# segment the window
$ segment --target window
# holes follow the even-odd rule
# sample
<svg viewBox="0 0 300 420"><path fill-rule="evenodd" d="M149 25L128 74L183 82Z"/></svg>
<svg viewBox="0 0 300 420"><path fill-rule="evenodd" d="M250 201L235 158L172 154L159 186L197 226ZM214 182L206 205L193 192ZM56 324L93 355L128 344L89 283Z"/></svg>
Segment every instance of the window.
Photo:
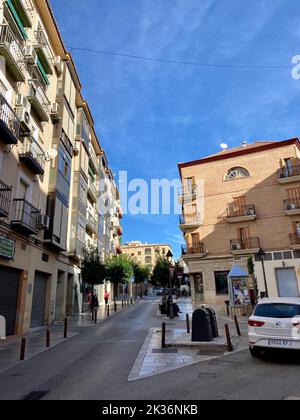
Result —
<svg viewBox="0 0 300 420"><path fill-rule="evenodd" d="M145 251L145 255L152 255L152 251L151 248L146 248Z"/></svg>
<svg viewBox="0 0 300 420"><path fill-rule="evenodd" d="M146 257L145 260L146 264L151 264L152 262L152 257Z"/></svg>
<svg viewBox="0 0 300 420"><path fill-rule="evenodd" d="M237 167L230 169L225 176L225 181L227 181L242 178L250 177L250 174L247 169L240 167Z"/></svg>
<svg viewBox="0 0 300 420"><path fill-rule="evenodd" d="M220 272L215 272L215 279L216 291L216 295L228 295L229 291L228 286L228 279L229 271L224 271Z"/></svg>
<svg viewBox="0 0 300 420"><path fill-rule="evenodd" d="M141 256L142 254L142 252L140 251L138 251L138 256Z"/></svg>

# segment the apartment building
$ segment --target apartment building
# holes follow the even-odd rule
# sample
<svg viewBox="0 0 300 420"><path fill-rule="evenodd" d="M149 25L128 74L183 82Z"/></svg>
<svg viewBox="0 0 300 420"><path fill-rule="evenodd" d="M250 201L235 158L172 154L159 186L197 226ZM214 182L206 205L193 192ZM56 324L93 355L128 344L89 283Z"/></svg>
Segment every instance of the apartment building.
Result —
<svg viewBox="0 0 300 420"><path fill-rule="evenodd" d="M256 253L262 248L266 254L264 260L269 295L273 297L284 296L299 296L300 283L300 143L298 139L277 142L259 142L247 145L245 141L241 147L223 151L212 156L186 163L179 164L179 169L183 184L179 196L183 209L183 214L180 220L180 228L183 232L186 244L182 248L184 260L189 268L194 301L216 304L221 303L228 299L228 288L227 277L233 265L237 264L247 271L249 256L254 259L259 291L266 292L262 264ZM204 212L200 214L198 206L203 206Z"/></svg>
<svg viewBox="0 0 300 420"><path fill-rule="evenodd" d="M134 258L138 261L143 265L148 267L152 271L155 265L156 261L158 257L165 257L169 251L173 252L169 244L146 244L139 241L132 241L123 246L123 252L128 255Z"/></svg>
<svg viewBox="0 0 300 420"><path fill-rule="evenodd" d="M32 329L51 324L55 320L80 311L82 307L83 289L80 272L83 250L89 245L103 246L103 219L107 214L102 214L99 205L100 189L99 185L103 151L94 128L94 123L90 108L82 96L80 80L71 56L65 48L48 0L0 0L0 314L5 316L7 325L7 335L23 334Z"/></svg>

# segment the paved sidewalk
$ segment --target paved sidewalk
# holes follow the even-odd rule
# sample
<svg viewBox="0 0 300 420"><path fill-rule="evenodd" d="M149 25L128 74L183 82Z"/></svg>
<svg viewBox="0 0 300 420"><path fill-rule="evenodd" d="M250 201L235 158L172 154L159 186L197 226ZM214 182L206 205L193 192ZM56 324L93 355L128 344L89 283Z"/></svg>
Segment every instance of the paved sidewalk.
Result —
<svg viewBox="0 0 300 420"><path fill-rule="evenodd" d="M50 327L51 337L51 344L50 348L46 348L46 335L47 327L43 327L25 336L26 340L26 349L25 360L28 360L56 346L61 344L67 340L64 337L64 321L59 321L54 323L54 325ZM97 324L91 320L91 316L89 313L79 314L68 318L68 332L67 339L70 339L79 334L83 328L95 328L102 323L115 316L122 311L122 302L117 300L117 312L115 312L114 306L114 302L110 302L110 317L107 316L107 308L103 305L101 305L98 311ZM14 339L0 342L0 373L8 370L16 365L21 363L20 358L21 343L22 337L18 337ZM126 305L123 310L125 310L133 305Z"/></svg>

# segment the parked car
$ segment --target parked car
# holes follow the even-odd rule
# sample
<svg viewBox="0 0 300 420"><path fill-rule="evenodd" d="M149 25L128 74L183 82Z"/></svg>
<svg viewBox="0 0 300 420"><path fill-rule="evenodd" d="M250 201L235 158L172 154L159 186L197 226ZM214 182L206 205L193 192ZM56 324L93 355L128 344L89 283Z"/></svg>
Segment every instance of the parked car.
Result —
<svg viewBox="0 0 300 420"><path fill-rule="evenodd" d="M254 357L260 357L262 350L279 349L300 350L300 298L285 298L269 299L265 298L259 302L248 322L249 328L248 334L249 338L250 353Z"/></svg>
<svg viewBox="0 0 300 420"><path fill-rule="evenodd" d="M164 290L163 288L159 288L158 290L157 288L155 292L156 296L163 296Z"/></svg>

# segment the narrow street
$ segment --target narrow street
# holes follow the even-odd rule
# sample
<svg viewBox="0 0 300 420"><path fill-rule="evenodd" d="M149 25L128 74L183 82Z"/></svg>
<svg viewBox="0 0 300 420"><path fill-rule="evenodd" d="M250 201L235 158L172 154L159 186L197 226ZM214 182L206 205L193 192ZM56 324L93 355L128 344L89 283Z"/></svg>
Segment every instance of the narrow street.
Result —
<svg viewBox="0 0 300 420"><path fill-rule="evenodd" d="M47 391L44 399L55 400L114 400L146 400L233 399L263 399L280 400L292 397L300 397L299 375L300 371L300 358L299 353L287 358L280 355L269 356L263 360L252 360L247 350L232 355L226 356L134 382L127 382L128 375L151 327L159 327L161 321L157 316L157 301L148 301L137 304L96 328L92 329L83 329L80 334L60 345L0 375L0 400L22 399L32 391Z"/></svg>

